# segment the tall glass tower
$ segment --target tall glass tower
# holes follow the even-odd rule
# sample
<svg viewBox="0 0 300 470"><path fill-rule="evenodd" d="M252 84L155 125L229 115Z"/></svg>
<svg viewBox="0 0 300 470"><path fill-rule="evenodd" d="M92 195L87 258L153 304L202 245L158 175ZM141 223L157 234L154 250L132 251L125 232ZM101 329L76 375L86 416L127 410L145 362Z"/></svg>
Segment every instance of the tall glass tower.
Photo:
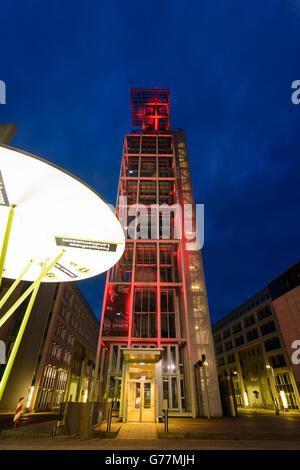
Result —
<svg viewBox="0 0 300 470"><path fill-rule="evenodd" d="M123 257L107 274L98 349L97 371L100 366L98 398L113 401L113 409L124 421L143 422L157 421L163 414L163 410L168 408L170 414L186 416L218 416L222 415L204 276L199 239L196 227L196 212L190 174L185 134L183 130L170 130L170 113L169 90L155 89L135 89L131 91L132 121L135 130L125 136L119 182L116 210L126 232L126 247Z"/></svg>

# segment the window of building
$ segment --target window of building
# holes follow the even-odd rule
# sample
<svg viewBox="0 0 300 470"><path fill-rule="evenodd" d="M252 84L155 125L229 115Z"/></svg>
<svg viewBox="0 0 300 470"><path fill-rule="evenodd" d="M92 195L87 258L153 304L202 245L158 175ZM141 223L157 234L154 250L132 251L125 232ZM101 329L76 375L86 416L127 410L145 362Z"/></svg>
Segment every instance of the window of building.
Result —
<svg viewBox="0 0 300 470"><path fill-rule="evenodd" d="M247 341L253 341L253 340L258 338L258 333L257 328L251 330L246 333Z"/></svg>
<svg viewBox="0 0 300 470"><path fill-rule="evenodd" d="M157 175L156 170L156 157L150 156L142 156L141 159L140 175L141 177L152 178L156 178Z"/></svg>
<svg viewBox="0 0 300 470"><path fill-rule="evenodd" d="M71 299L71 294L69 290L70 289L65 289L63 295L64 298L67 303L70 303Z"/></svg>
<svg viewBox="0 0 300 470"><path fill-rule="evenodd" d="M276 330L276 327L274 321L269 321L269 322L264 324L260 326L261 332L261 333L263 336L272 332Z"/></svg>
<svg viewBox="0 0 300 470"><path fill-rule="evenodd" d="M156 317L157 319L156 310L156 290L136 289L134 299L134 308L132 328L132 337L156 337L157 332L156 323Z"/></svg>
<svg viewBox="0 0 300 470"><path fill-rule="evenodd" d="M127 203L128 205L137 204L137 195L138 181L136 180L127 180L126 184L126 188L124 188L124 195L128 196L127 197Z"/></svg>
<svg viewBox="0 0 300 470"><path fill-rule="evenodd" d="M281 348L281 344L280 341L278 337L274 337L269 339L264 342L265 346L266 353L267 352L276 349Z"/></svg>
<svg viewBox="0 0 300 470"><path fill-rule="evenodd" d="M227 356L227 364L229 364L235 362L235 354L233 353L229 354Z"/></svg>
<svg viewBox="0 0 300 470"><path fill-rule="evenodd" d="M167 290L161 291L161 336L164 338L175 338L176 336L175 316L174 301L174 289Z"/></svg>
<svg viewBox="0 0 300 470"><path fill-rule="evenodd" d="M57 367L50 365L46 365L41 383L41 387L38 393L37 404L38 409L46 409L51 406L52 395L57 372Z"/></svg>
<svg viewBox="0 0 300 470"><path fill-rule="evenodd" d="M54 400L53 405L55 406L59 406L62 402L64 398L68 376L68 371L64 370L59 370L58 373L56 388Z"/></svg>
<svg viewBox="0 0 300 470"><path fill-rule="evenodd" d="M136 251L136 268L135 277L136 281L149 282L156 282L157 272L157 249L156 244L152 243L150 244L146 244L138 243Z"/></svg>
<svg viewBox="0 0 300 470"><path fill-rule="evenodd" d="M142 204L147 206L149 205L156 204L157 202L157 197L156 193L157 189L156 186L156 182L154 179L153 181L149 180L140 180L139 197L139 204Z"/></svg>
<svg viewBox="0 0 300 470"><path fill-rule="evenodd" d="M286 362L283 354L277 354L279 355L271 356L269 359L270 364L273 368L273 369L277 368L284 367L286 366Z"/></svg>
<svg viewBox="0 0 300 470"><path fill-rule="evenodd" d="M241 336L239 336L234 339L235 343L236 348L237 347L240 346L244 344L244 338L241 334Z"/></svg>
<svg viewBox="0 0 300 470"><path fill-rule="evenodd" d="M230 342L225 343L225 351L231 350L233 347L232 341L228 341Z"/></svg>
<svg viewBox="0 0 300 470"><path fill-rule="evenodd" d="M62 349L60 344L54 343L52 343L50 351L50 357L59 360L60 358Z"/></svg>
<svg viewBox="0 0 300 470"><path fill-rule="evenodd" d="M173 243L171 244L165 244L161 243L160 246L160 281L168 283L178 282L177 256L178 245Z"/></svg>
<svg viewBox="0 0 300 470"><path fill-rule="evenodd" d="M127 161L127 167L126 176L131 177L137 177L138 175L139 162L139 158L140 157L136 156L129 155Z"/></svg>
<svg viewBox="0 0 300 470"><path fill-rule="evenodd" d="M62 324L58 322L56 326L55 333L56 337L63 340L65 335L66 329Z"/></svg>
<svg viewBox="0 0 300 470"><path fill-rule="evenodd" d="M215 340L215 342L216 344L220 342L222 338L221 337L221 333L217 333L219 334L216 334L214 338Z"/></svg>
<svg viewBox="0 0 300 470"><path fill-rule="evenodd" d="M162 370L163 372L163 396L164 400L167 400L169 409L172 410L184 409L185 398L184 387L184 381L181 368L179 363L182 359L179 351L177 346L173 345L163 346Z"/></svg>
<svg viewBox="0 0 300 470"><path fill-rule="evenodd" d="M175 193L174 182L172 181L167 180L165 181L159 181L159 204L166 204L170 205L174 204L175 200Z"/></svg>
<svg viewBox="0 0 300 470"><path fill-rule="evenodd" d="M62 304L61 303L59 310L59 315L66 320L68 320L68 311L66 307Z"/></svg>
<svg viewBox="0 0 300 470"><path fill-rule="evenodd" d="M232 328L233 334L234 334L242 330L242 327L241 322L238 323L232 326Z"/></svg>
<svg viewBox="0 0 300 470"><path fill-rule="evenodd" d="M216 354L222 354L223 352L223 346L221 345L217 347L216 350Z"/></svg>
<svg viewBox="0 0 300 470"><path fill-rule="evenodd" d="M270 305L266 305L265 307L257 311L258 320L261 320L271 315L272 315L272 311L270 307Z"/></svg>
<svg viewBox="0 0 300 470"><path fill-rule="evenodd" d="M250 326L255 323L255 319L254 315L251 315L246 318L245 317L244 323L244 327L246 328Z"/></svg>
<svg viewBox="0 0 300 470"><path fill-rule="evenodd" d="M167 157L163 157L159 156L158 159L158 167L159 175L157 175L161 178L170 178L174 176L173 163L173 158Z"/></svg>
<svg viewBox="0 0 300 470"><path fill-rule="evenodd" d="M67 350L65 350L64 353L63 358L63 362L68 365L70 365L71 357L71 353Z"/></svg>
<svg viewBox="0 0 300 470"><path fill-rule="evenodd" d="M284 373L282 374L277 374L275 375L276 387L279 394L281 392L279 391L284 391L287 398L288 404L288 408L291 409L298 409L297 401L296 398L294 388L291 382L291 378L289 373Z"/></svg>
<svg viewBox="0 0 300 470"><path fill-rule="evenodd" d="M223 335L223 339L225 339L231 335L230 329L229 328L225 330L224 329Z"/></svg>

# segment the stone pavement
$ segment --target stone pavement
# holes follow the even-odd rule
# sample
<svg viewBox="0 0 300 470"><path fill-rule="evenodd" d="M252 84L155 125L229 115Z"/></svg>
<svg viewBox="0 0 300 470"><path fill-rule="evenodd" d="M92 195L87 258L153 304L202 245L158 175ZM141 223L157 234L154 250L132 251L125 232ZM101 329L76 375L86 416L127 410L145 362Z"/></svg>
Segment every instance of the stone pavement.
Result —
<svg viewBox="0 0 300 470"><path fill-rule="evenodd" d="M40 437L17 437L13 436L0 439L0 449L52 449L111 450L126 449L130 450L153 449L161 450L206 449L247 449L256 450L277 449L300 450L300 416L286 414L278 416L274 414L264 415L242 414L237 418L226 417L209 419L201 418L169 418L169 433L189 433L189 439L165 439L166 436L162 435L162 439L158 439L158 432L164 432L164 423L123 423L115 417L111 424L111 431L119 431L116 438L97 438L89 439L85 437L72 436ZM22 430L34 431L51 430L56 421L49 421L44 423L39 423L23 426ZM107 424L103 423L99 430L106 431Z"/></svg>
<svg viewBox="0 0 300 470"><path fill-rule="evenodd" d="M117 436L117 439L153 439L157 439L157 429L155 423L122 423L120 430Z"/></svg>
<svg viewBox="0 0 300 470"><path fill-rule="evenodd" d="M271 441L241 440L200 440L154 439L92 439L76 437L30 438L15 438L9 437L0 439L0 450L84 450L112 451L133 450L169 450L173 451L180 450L260 450L300 450L300 441Z"/></svg>

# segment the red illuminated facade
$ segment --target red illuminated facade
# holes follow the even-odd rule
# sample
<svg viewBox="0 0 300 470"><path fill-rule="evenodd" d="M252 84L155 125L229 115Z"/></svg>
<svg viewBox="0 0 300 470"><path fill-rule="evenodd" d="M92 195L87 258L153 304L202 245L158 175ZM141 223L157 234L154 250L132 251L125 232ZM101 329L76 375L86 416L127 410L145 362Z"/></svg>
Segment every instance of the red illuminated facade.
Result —
<svg viewBox="0 0 300 470"><path fill-rule="evenodd" d="M190 233L185 230L186 220L184 206L191 207L195 217L195 207L184 130L170 130L170 113L169 90L152 89L148 90L131 90L132 124L138 128L125 136L121 166L116 210L126 232L126 246L124 254L120 260L107 274L98 351L100 372L97 398L112 401L114 411L125 421L157 421L163 414L163 409L168 408L171 414L192 416L203 415L220 416L221 411L214 354L201 255L201 251L191 243ZM206 364L202 368L195 365L204 355ZM195 230L195 219L190 231Z"/></svg>

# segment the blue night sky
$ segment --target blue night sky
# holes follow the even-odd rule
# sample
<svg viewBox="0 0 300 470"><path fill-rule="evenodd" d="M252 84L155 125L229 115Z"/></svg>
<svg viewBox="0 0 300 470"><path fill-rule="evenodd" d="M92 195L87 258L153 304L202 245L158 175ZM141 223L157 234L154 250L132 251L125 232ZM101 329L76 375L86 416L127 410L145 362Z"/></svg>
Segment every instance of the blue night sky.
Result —
<svg viewBox="0 0 300 470"><path fill-rule="evenodd" d="M1 5L1 47L0 80L5 81L7 89L7 105L0 105L0 122L17 123L18 129L11 145L40 156L64 168L89 184L109 202L115 203L124 133L131 131L130 88L170 88L172 128L186 129L196 203L205 203L205 239L203 255L208 297L212 321L218 320L263 288L272 279L300 259L299 231L300 169L300 105L293 105L291 83L300 78L300 0L243 1L216 0L142 2L138 1L10 1ZM80 283L80 287L96 314L100 316L105 274Z"/></svg>

